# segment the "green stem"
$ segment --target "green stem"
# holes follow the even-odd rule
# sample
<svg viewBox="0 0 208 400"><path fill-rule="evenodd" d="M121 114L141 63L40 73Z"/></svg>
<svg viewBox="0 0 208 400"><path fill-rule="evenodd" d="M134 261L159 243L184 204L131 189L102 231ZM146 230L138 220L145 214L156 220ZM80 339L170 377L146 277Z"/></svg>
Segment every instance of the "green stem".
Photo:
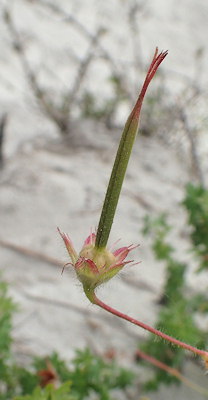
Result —
<svg viewBox="0 0 208 400"><path fill-rule="evenodd" d="M143 100L148 86L156 72L156 71L160 64L166 56L168 52L161 52L158 56L158 51L157 47L154 56L148 71L143 85L137 101L125 125L122 135L112 171L106 194L100 219L97 232L95 245L98 249L104 248L107 243L112 225L116 209L124 178L134 142L136 136L138 131L139 118Z"/></svg>
<svg viewBox="0 0 208 400"><path fill-rule="evenodd" d="M119 146L109 182L101 215L98 227L95 246L98 248L103 248L106 246L110 232L114 217L120 193L125 174L130 156L133 145L137 131L137 121L132 121L132 122L128 120L125 127ZM131 133L132 125L134 125L134 132Z"/></svg>

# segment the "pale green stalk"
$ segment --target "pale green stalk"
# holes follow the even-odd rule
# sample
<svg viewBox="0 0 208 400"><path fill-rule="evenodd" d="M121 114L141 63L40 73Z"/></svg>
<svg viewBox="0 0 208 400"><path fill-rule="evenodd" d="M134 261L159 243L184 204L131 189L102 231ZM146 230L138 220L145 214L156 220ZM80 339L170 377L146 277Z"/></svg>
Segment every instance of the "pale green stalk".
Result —
<svg viewBox="0 0 208 400"><path fill-rule="evenodd" d="M144 97L149 84L155 74L157 69L167 54L167 52L161 52L158 56L158 50L157 47L151 64L148 71L143 85L137 101L125 125L122 135L117 153L111 175L105 198L97 232L95 246L98 250L106 247L113 221L118 201L122 186L132 149L138 130L140 113Z"/></svg>

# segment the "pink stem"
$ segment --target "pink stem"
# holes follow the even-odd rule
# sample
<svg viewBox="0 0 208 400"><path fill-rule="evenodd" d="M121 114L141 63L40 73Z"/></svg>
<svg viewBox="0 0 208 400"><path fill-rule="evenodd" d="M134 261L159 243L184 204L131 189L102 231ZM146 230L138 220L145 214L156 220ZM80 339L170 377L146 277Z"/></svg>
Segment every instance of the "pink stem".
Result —
<svg viewBox="0 0 208 400"><path fill-rule="evenodd" d="M159 368L176 377L180 379L180 372L176 369L169 366L153 357L145 353L140 350L137 350L136 352L136 356L142 358L158 368Z"/></svg>
<svg viewBox="0 0 208 400"><path fill-rule="evenodd" d="M131 323L136 325L158 336L163 339L168 341L175 345L190 351L200 356L207 362L208 358L208 352L196 348L183 342L172 337L154 328L127 315L107 305L103 302L97 298L97 297L94 292L92 300L93 300L94 305L95 304L114 315L130 322Z"/></svg>
<svg viewBox="0 0 208 400"><path fill-rule="evenodd" d="M169 366L153 357L139 350L136 351L136 356L142 358L158 368L159 368L174 376L189 387L198 392L206 396L208 395L208 391L204 388L196 384L184 376L176 369Z"/></svg>

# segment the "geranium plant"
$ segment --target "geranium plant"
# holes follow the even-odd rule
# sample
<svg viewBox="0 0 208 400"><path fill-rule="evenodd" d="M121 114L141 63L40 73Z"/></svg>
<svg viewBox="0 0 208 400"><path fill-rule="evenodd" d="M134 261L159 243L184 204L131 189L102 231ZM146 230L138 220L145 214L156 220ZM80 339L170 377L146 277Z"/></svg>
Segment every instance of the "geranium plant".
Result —
<svg viewBox="0 0 208 400"><path fill-rule="evenodd" d="M77 254L70 239L66 234L59 231L67 249L73 266L79 279L83 286L84 291L89 300L93 303L114 315L130 322L148 331L173 344L190 351L202 357L207 365L208 363L208 352L194 347L162 332L111 307L99 299L95 292L96 288L116 275L127 263L133 262L125 260L131 250L133 250L134 246L126 246L118 249L112 252L106 247L113 221L126 170L132 149L138 130L141 107L148 87L158 68L167 55L167 51L159 53L157 47L153 58L148 70L141 90L135 105L126 122L121 138L104 201L103 207L97 231L90 234L85 241L82 250Z"/></svg>

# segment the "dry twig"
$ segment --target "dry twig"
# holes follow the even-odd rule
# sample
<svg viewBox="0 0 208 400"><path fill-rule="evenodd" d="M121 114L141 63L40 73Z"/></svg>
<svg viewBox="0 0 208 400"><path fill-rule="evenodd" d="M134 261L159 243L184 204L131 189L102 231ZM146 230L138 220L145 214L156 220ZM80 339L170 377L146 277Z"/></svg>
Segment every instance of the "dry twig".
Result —
<svg viewBox="0 0 208 400"><path fill-rule="evenodd" d="M4 158L3 150L3 146L5 135L5 131L7 120L7 114L5 114L7 113L3 114L0 120L0 168L4 167L3 166Z"/></svg>

